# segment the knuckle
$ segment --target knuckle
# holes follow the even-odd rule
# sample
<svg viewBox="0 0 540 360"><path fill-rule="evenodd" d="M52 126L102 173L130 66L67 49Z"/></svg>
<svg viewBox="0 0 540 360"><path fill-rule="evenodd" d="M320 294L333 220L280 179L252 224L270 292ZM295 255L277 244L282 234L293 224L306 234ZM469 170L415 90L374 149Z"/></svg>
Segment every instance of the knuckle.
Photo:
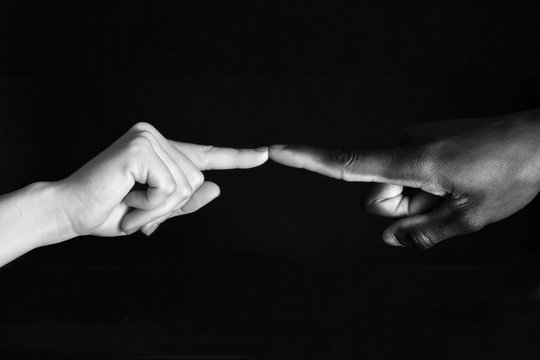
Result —
<svg viewBox="0 0 540 360"><path fill-rule="evenodd" d="M132 145L137 146L141 146L146 147L150 145L151 145L152 134L150 132L146 131L138 131L136 135L131 138L129 143Z"/></svg>
<svg viewBox="0 0 540 360"><path fill-rule="evenodd" d="M446 165L450 163L457 151L462 151L462 149L456 149L456 146L451 141L445 140L438 140L429 143L423 146L424 150L424 157L426 162L429 166L431 170L436 172L443 173L448 169Z"/></svg>
<svg viewBox="0 0 540 360"><path fill-rule="evenodd" d="M414 227L410 230L410 236L413 241L419 248L423 249L427 249L432 247L438 242L436 235L428 231L424 231L418 228Z"/></svg>
<svg viewBox="0 0 540 360"><path fill-rule="evenodd" d="M146 122L139 122L132 126L131 130L139 132L142 131L151 131L155 129L152 125Z"/></svg>
<svg viewBox="0 0 540 360"><path fill-rule="evenodd" d="M143 138L147 140L150 143L153 138L153 134L150 131L146 130L140 130L135 137L136 138Z"/></svg>
<svg viewBox="0 0 540 360"><path fill-rule="evenodd" d="M162 188L163 192L169 195L173 194L177 189L177 186L175 182L173 181L167 181L163 184Z"/></svg>
<svg viewBox="0 0 540 360"><path fill-rule="evenodd" d="M196 189L200 187L203 183L205 179L203 174L199 171L194 174L193 185L192 187Z"/></svg>
<svg viewBox="0 0 540 360"><path fill-rule="evenodd" d="M207 154L208 153L210 153L214 151L215 149L216 148L212 145L206 145L202 147L202 151Z"/></svg>
<svg viewBox="0 0 540 360"><path fill-rule="evenodd" d="M150 140L147 137L143 136L136 136L130 140L127 146L129 151L135 155L137 156L147 151L151 146Z"/></svg>
<svg viewBox="0 0 540 360"><path fill-rule="evenodd" d="M185 200L191 197L193 191L190 185L188 184L184 185L186 186L181 186L176 189L177 191L178 196L180 200L180 202Z"/></svg>
<svg viewBox="0 0 540 360"><path fill-rule="evenodd" d="M341 168L341 178L346 181L351 181L351 177L349 176L354 168L358 165L359 160L359 156L357 151L353 149L346 148L344 149L336 149L329 151L328 155L329 157L328 161L332 164L334 163L339 165Z"/></svg>
<svg viewBox="0 0 540 360"><path fill-rule="evenodd" d="M198 152L197 157L202 165L203 164L204 167L207 167L209 163L209 157L215 149L215 147L211 145L206 145L202 147L202 149L201 153L199 153Z"/></svg>

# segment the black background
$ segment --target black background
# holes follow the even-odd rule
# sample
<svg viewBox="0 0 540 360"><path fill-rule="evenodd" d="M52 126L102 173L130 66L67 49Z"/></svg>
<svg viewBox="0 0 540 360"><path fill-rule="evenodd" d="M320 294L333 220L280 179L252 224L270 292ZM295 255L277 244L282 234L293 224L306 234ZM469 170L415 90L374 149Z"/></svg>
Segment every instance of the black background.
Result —
<svg viewBox="0 0 540 360"><path fill-rule="evenodd" d="M122 238L80 238L58 245L37 249L0 269L0 357L231 358L340 358L513 359L530 356L540 350L540 304L538 199L519 213L476 234L448 241L427 252L384 246L379 235L391 221L366 214L361 205L367 185L345 183L270 163L256 169L206 173L223 188L221 198L197 213L167 221L149 238L139 234ZM321 146L370 148L389 145L397 132L409 124L442 119L496 115L540 106L540 50L538 13L534 6L462 1L413 2L395 1L334 2L325 6L243 5L226 2L172 2L130 1L99 4L74 1L67 5L19 1L0 3L0 193L6 193L36 181L52 181L68 176L139 121L150 122L169 138L198 143L241 147L294 142Z"/></svg>

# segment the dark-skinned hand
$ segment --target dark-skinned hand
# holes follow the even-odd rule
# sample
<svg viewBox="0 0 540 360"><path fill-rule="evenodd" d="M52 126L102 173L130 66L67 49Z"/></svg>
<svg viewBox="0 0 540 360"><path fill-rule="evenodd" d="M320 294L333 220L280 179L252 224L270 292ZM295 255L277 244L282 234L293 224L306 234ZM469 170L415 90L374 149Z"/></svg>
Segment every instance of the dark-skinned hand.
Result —
<svg viewBox="0 0 540 360"><path fill-rule="evenodd" d="M382 216L400 218L383 232L383 239L387 244L396 246L401 245L426 249L446 239L462 234L475 232L487 225L503 219L517 212L533 200L540 190L540 109L490 118L453 120L414 125L406 130L395 148L375 150L330 150L298 145L275 145L270 148L270 158L280 164L312 171L335 178L353 182L374 182L373 186L366 200L366 209L370 212Z"/></svg>

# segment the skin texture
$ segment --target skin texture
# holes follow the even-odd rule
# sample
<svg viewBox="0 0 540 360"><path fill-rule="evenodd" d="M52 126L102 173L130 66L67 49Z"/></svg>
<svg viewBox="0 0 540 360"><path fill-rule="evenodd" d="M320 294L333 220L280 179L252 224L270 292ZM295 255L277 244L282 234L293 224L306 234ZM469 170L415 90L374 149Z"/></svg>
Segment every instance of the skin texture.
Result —
<svg viewBox="0 0 540 360"><path fill-rule="evenodd" d="M395 148L378 150L330 150L297 145L271 145L269 156L273 160L284 165L305 169L346 181L374 182L366 201L366 209L373 214L400 219L383 231L383 239L388 245L414 247L425 249L454 236L478 231L488 224L501 220L520 210L535 198L540 190L540 110L535 110L491 118L455 120L414 125L404 132Z"/></svg>
<svg viewBox="0 0 540 360"><path fill-rule="evenodd" d="M53 244L83 235L106 236L123 236L140 230L149 236L163 222L172 217L192 213L209 203L221 193L217 184L205 180L202 171L207 170L250 168L263 164L268 158L268 148L246 149L219 148L167 140L155 127L146 123L138 123L109 147L66 179L54 182L35 183L15 192L0 197L0 266L37 247ZM144 190L133 189L136 183L147 185Z"/></svg>

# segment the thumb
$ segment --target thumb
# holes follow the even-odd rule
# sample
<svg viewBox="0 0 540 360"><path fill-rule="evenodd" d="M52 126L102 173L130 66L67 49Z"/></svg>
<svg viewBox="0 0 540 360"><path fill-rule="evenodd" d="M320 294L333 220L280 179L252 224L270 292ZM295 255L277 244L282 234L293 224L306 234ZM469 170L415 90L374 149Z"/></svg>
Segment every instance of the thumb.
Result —
<svg viewBox="0 0 540 360"><path fill-rule="evenodd" d="M399 220L388 227L383 233L383 240L388 244L394 246L403 246L422 249L428 249L442 241L457 235L478 231L481 227L473 220L475 216L466 215L466 212L462 209L457 208L451 199L444 202L438 207L428 213L409 217Z"/></svg>

